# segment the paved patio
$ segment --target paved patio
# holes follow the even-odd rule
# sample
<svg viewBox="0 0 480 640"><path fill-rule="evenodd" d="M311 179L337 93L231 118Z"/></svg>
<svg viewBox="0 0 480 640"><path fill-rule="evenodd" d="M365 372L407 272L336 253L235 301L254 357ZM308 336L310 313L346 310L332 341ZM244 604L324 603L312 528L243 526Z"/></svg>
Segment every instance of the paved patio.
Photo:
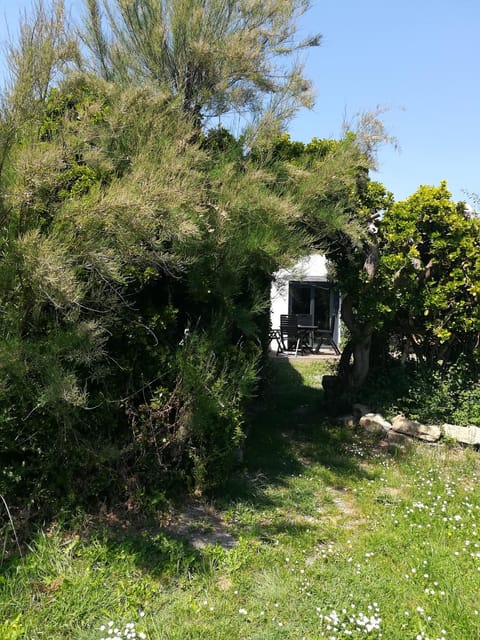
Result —
<svg viewBox="0 0 480 640"><path fill-rule="evenodd" d="M298 359L314 361L339 360L340 356L336 354L333 348L322 348L319 353L313 353L307 352L303 354L300 351L296 357L294 351L285 352L281 352L277 355L276 350L270 350L269 356L273 358L284 359Z"/></svg>

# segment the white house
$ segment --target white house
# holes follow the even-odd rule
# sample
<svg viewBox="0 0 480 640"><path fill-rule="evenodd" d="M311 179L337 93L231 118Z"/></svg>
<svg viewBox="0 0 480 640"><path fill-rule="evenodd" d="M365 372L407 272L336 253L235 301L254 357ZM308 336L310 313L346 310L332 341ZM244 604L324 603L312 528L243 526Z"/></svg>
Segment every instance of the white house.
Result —
<svg viewBox="0 0 480 640"><path fill-rule="evenodd" d="M339 346L341 335L340 308L340 294L328 274L326 257L320 254L312 254L298 262L291 270L281 270L275 274L271 290L271 327L277 330L280 326L280 316L284 314L306 314L312 317L313 324L322 329L329 330L333 325L333 336L335 343ZM272 344L272 349L276 348L276 344Z"/></svg>

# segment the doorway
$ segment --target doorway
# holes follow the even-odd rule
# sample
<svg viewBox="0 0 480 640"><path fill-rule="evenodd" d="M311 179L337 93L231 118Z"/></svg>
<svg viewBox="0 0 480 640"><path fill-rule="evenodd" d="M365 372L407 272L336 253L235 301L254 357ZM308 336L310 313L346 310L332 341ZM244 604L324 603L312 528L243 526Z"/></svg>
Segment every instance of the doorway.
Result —
<svg viewBox="0 0 480 640"><path fill-rule="evenodd" d="M331 317L336 312L332 286L324 282L289 281L289 314L306 314L312 317L314 325L326 330L330 329Z"/></svg>

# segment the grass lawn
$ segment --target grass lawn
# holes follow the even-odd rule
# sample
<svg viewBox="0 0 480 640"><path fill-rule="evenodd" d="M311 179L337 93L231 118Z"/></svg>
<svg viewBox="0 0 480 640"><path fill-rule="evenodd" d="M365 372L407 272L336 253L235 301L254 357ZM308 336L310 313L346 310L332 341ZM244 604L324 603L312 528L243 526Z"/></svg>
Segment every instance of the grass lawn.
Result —
<svg viewBox="0 0 480 640"><path fill-rule="evenodd" d="M52 525L34 539L24 557L3 562L0 578L0 640L37 639L99 640L103 638L147 638L151 640L260 640L340 638L382 638L392 640L474 640L480 637L480 454L469 450L416 444L406 451L393 451L359 433L330 424L322 414L321 377L326 364L301 359L272 361L267 392L253 419L243 468L229 480L221 493L180 510L160 508L146 527L105 517L101 523L83 521L75 531Z"/></svg>

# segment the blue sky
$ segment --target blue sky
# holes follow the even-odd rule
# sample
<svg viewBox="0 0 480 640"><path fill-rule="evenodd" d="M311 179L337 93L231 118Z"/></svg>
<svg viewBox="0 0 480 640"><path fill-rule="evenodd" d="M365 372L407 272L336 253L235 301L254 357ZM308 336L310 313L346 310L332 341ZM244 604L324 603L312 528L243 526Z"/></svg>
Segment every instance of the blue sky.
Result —
<svg viewBox="0 0 480 640"><path fill-rule="evenodd" d="M309 13L302 19L301 28L305 34L320 32L323 36L322 46L310 51L306 60L306 74L313 82L316 94L316 107L311 111L301 111L291 123L290 132L293 139L307 141L314 137L339 137L344 117L353 118L357 112L383 107L388 109L383 118L389 133L398 139L400 151L389 148L382 149L379 156L380 171L372 177L381 181L394 193L397 200L407 197L421 184L436 185L445 178L455 199L468 199L464 192L480 193L479 155L480 151L480 84L479 80L480 58L478 36L480 29L480 1L474 0L315 0ZM5 43L7 21L14 32L19 10L30 5L30 0L0 0L0 43Z"/></svg>
<svg viewBox="0 0 480 640"><path fill-rule="evenodd" d="M398 139L401 150L383 149L380 154L380 172L372 176L385 184L395 195L396 199L403 199L415 191L420 184L437 184L445 178L455 199L467 199L463 191L480 193L480 77L480 0L318 0L301 26L307 31L323 33L323 45L309 53L306 70L316 89L316 106L312 112L303 112L293 121L290 131L293 138L306 141L312 137L338 136L344 115L351 118L356 112L372 109L379 105L390 109L383 117L388 131Z"/></svg>

